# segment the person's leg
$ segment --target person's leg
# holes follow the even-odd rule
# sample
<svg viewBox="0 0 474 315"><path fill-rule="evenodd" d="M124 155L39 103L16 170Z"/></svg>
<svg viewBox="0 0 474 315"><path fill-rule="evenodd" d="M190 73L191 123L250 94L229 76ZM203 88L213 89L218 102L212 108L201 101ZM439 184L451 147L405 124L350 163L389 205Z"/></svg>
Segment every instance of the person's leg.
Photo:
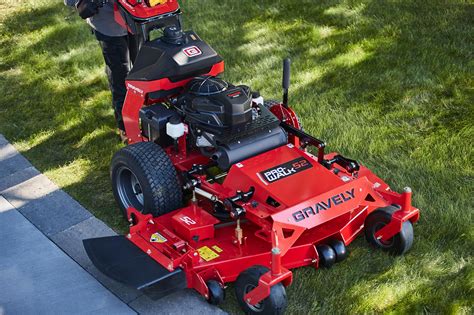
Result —
<svg viewBox="0 0 474 315"><path fill-rule="evenodd" d="M100 44L106 66L106 72L108 79L110 89L112 93L112 102L117 123L118 128L123 131L125 130L122 115L122 109L126 94L125 78L127 76L131 66L129 53L127 36L115 37L110 37L95 31L95 35Z"/></svg>
<svg viewBox="0 0 474 315"><path fill-rule="evenodd" d="M133 34L129 33L128 36L128 40L129 54L132 65L135 61L137 54L138 54L139 46L138 38Z"/></svg>

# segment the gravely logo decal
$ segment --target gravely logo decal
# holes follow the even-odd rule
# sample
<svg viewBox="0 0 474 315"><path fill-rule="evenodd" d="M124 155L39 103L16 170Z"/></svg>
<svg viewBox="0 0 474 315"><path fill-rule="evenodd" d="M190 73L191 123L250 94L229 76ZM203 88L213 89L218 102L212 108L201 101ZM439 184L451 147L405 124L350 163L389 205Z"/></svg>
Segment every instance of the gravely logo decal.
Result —
<svg viewBox="0 0 474 315"><path fill-rule="evenodd" d="M295 221L298 222L306 219L312 216L319 214L320 211L325 211L331 209L333 206L337 206L355 198L355 192L353 187L352 189L347 191L343 193L338 194L331 197L326 200L316 203L314 207L310 206L302 210L294 212L292 215Z"/></svg>
<svg viewBox="0 0 474 315"><path fill-rule="evenodd" d="M202 51L196 46L193 46L185 48L182 50L184 54L188 57L193 57L198 56L202 54Z"/></svg>

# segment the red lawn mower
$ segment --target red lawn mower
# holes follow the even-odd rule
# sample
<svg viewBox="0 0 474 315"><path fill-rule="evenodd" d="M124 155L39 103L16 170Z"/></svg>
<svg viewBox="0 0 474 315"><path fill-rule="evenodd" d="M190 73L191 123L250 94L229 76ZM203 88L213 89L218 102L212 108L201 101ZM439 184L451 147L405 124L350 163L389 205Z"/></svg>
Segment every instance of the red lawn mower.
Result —
<svg viewBox="0 0 474 315"><path fill-rule="evenodd" d="M176 0L158 0L152 1L118 0L116 6L116 20L140 38L140 49L126 83L128 90L123 110L128 145L115 154L110 165L114 196L131 227L127 235L84 240L84 245L91 260L103 273L114 279L140 289L151 287L161 296L182 288L194 288L212 304L223 302L226 283L235 282L236 299L246 313L282 314L287 304L285 289L292 281L291 269L304 266L329 267L347 257L346 247L362 232L370 244L396 255L404 254L413 245L413 223L419 219L419 210L411 205L411 191L408 187L400 194L392 191L386 183L361 164L336 153L325 154L325 143L304 132L296 114L288 105L290 61L284 60L283 83L284 94L282 102L266 101L248 86L231 84L218 77L224 70L224 63L221 57L193 31L182 31L179 6ZM162 31L162 37L150 40L150 32L157 29ZM309 153L310 146L318 153Z"/></svg>

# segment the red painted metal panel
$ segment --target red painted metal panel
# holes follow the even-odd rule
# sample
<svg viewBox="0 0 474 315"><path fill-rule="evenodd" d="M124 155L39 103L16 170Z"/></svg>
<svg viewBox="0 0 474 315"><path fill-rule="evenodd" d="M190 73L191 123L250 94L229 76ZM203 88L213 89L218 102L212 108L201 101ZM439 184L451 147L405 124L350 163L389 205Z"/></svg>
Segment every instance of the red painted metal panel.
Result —
<svg viewBox="0 0 474 315"><path fill-rule="evenodd" d="M254 198L260 202L265 203L268 197L271 196L283 206L277 208L274 212L289 207L297 205L315 196L340 186L343 182L339 177L318 163L313 156L291 145L280 147L238 163L232 166L226 179L222 186L238 190L246 190L252 186L256 187ZM296 159L301 157L305 158L311 163L312 167L279 180L273 183L268 183L260 173L271 168Z"/></svg>
<svg viewBox="0 0 474 315"><path fill-rule="evenodd" d="M143 0L140 4L135 0L118 0L119 4L129 12L133 16L139 19L147 19L159 16L168 13L176 12L179 8L179 4L177 0L168 0L163 4L152 7L149 7Z"/></svg>

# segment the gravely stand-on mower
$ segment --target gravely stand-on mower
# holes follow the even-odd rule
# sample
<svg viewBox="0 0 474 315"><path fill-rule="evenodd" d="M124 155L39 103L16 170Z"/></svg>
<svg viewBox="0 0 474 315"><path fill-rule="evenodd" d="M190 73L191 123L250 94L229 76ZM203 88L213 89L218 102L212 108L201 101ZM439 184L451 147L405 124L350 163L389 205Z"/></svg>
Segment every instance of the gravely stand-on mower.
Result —
<svg viewBox="0 0 474 315"><path fill-rule="evenodd" d="M217 77L225 69L222 58L192 31L182 32L179 6L176 0L158 1L119 0L116 9L116 19L141 38L141 49L127 80L128 91L123 112L129 145L115 154L111 167L114 196L131 225L128 235L85 240L84 245L91 260L102 272L112 278L140 289L155 286L154 291L164 295L180 288L193 288L213 304L223 302L225 283L235 282L235 291L238 302L246 313L282 314L287 304L285 289L292 281L291 269L304 266L327 267L346 258L346 246L362 233L372 245L397 255L403 254L411 247L413 239L413 223L419 219L419 210L411 205L411 191L408 187L400 194L390 190L389 186L365 167L336 153L324 154L325 143L303 132L297 116L288 105L289 60L284 61L283 102L264 102L258 93L245 86L235 86ZM150 31L161 28L164 36L150 41ZM318 150L314 156L306 150L311 145Z"/></svg>

